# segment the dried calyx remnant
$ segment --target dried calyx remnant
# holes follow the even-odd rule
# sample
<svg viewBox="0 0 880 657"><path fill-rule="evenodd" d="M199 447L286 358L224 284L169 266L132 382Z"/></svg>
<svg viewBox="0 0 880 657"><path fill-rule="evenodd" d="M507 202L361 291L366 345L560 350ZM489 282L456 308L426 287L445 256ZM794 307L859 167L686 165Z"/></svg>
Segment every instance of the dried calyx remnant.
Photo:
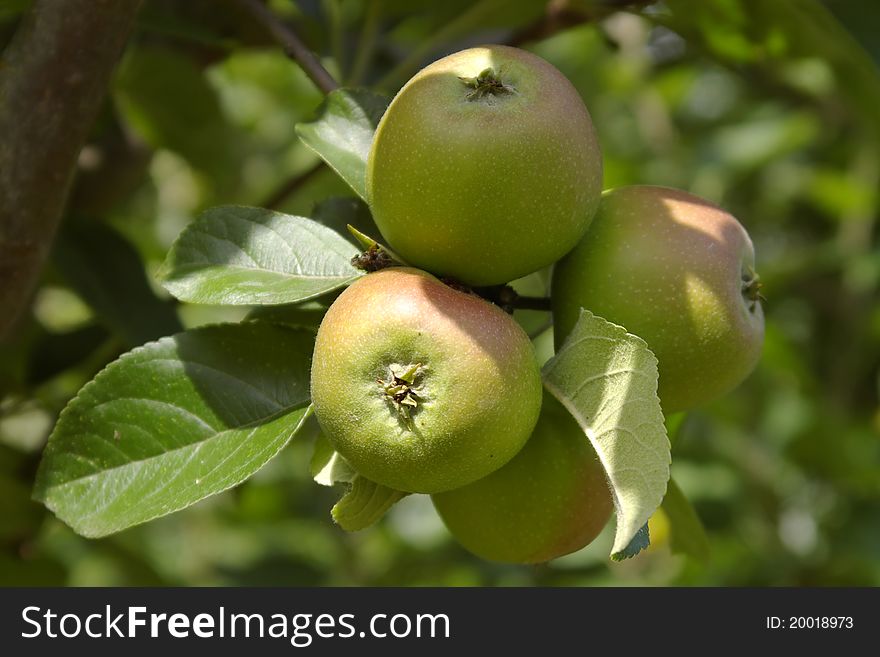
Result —
<svg viewBox="0 0 880 657"><path fill-rule="evenodd" d="M423 377L426 367L420 363L402 365L394 363L388 366L387 380L377 379L377 383L382 387L386 399L396 410L401 420L408 429L413 430L412 418L413 414L419 407L420 398L418 392L421 387Z"/></svg>
<svg viewBox="0 0 880 657"><path fill-rule="evenodd" d="M374 272L391 266L395 264L394 259L382 248L377 244L373 244L369 249L353 257L351 261L352 265L357 268L367 272Z"/></svg>
<svg viewBox="0 0 880 657"><path fill-rule="evenodd" d="M491 68L486 68L477 77L462 77L458 78L471 90L466 95L467 100L472 101L482 100L482 99L515 94L517 90L512 86L503 82L500 75Z"/></svg>
<svg viewBox="0 0 880 657"><path fill-rule="evenodd" d="M761 292L762 284L759 276L753 268L749 267L743 270L742 277L742 294L749 303L749 310L754 312L756 305L760 301L767 301Z"/></svg>

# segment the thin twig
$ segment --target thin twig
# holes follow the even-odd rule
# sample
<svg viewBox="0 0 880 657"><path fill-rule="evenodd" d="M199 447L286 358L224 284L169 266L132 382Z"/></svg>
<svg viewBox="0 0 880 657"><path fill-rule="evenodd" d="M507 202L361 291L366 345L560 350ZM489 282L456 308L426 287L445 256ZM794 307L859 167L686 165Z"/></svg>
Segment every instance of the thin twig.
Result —
<svg viewBox="0 0 880 657"><path fill-rule="evenodd" d="M543 311L547 312L551 311L551 299L546 297L520 296L510 285L500 285L498 286L482 287L474 288L473 292L497 305L507 312L512 314L515 309Z"/></svg>
<svg viewBox="0 0 880 657"><path fill-rule="evenodd" d="M575 8L566 3L549 3L547 12L537 21L512 34L510 38L505 41L505 45L521 46L527 43L546 39L562 31L584 24L599 21L616 12L625 11L636 11L654 3L658 0L605 0L604 2L589 9L583 7Z"/></svg>
<svg viewBox="0 0 880 657"><path fill-rule="evenodd" d="M367 8L353 64L348 81L349 86L361 85L374 51L378 34L383 0L371 0Z"/></svg>
<svg viewBox="0 0 880 657"><path fill-rule="evenodd" d="M321 91L326 94L338 88L339 84L322 65L318 59L305 45L294 31L278 19L279 18L259 0L238 0L246 8L265 26L272 36L283 48L286 54L297 62L304 72Z"/></svg>
<svg viewBox="0 0 880 657"><path fill-rule="evenodd" d="M0 73L0 233L0 339L11 332L16 321L29 302L62 215L80 151L99 112L114 68L133 26L140 0L70 0L63 2L36 0L25 11L12 39L3 52Z"/></svg>
<svg viewBox="0 0 880 657"><path fill-rule="evenodd" d="M324 161L318 161L313 167L293 177L279 187L266 201L261 204L261 208L276 209L291 195L318 174L324 167Z"/></svg>
<svg viewBox="0 0 880 657"><path fill-rule="evenodd" d="M551 311L551 299L546 297L518 296L512 304L515 309L542 311Z"/></svg>
<svg viewBox="0 0 880 657"><path fill-rule="evenodd" d="M478 28L485 22L486 18L503 7L501 0L481 0L472 4L449 23L439 29L423 41L378 82L377 87L387 91L395 91L400 86L423 65L424 60L454 40ZM604 3L591 12L579 11L569 7L567 2L551 3L547 14L543 16L534 24L514 33L506 43L510 45L520 45L526 42L549 37L558 32L578 24L600 20L613 13L626 10L633 11L654 3L658 0L604 0Z"/></svg>

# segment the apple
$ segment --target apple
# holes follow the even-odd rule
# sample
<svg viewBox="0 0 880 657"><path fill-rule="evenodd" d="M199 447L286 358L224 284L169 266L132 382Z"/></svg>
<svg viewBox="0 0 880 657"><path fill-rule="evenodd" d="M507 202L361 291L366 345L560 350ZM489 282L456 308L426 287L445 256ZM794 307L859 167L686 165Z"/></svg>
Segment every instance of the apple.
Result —
<svg viewBox="0 0 880 657"><path fill-rule="evenodd" d="M363 276L345 290L329 308L317 332L311 372L312 403L319 425L336 449L359 473L376 482L401 491L431 493L468 484L504 465L526 442L539 416L542 390L539 368L529 338L508 314L478 296L452 288L427 273L411 268L393 267Z"/></svg>
<svg viewBox="0 0 880 657"><path fill-rule="evenodd" d="M450 532L466 549L487 560L511 563L539 563L576 551L593 541L608 521L612 508L612 498L603 467L584 433L567 410L550 395L546 393L538 422L529 440L519 453L502 468L469 485L432 496L434 505Z"/></svg>
<svg viewBox="0 0 880 657"><path fill-rule="evenodd" d="M577 247L555 266L551 291L557 348L575 325L581 306L643 338L659 360L659 398L666 413L689 409L717 398L743 381L759 361L764 333L764 320L753 245L747 232L734 216L713 204L687 192L658 186L636 185L606 191L591 228Z"/></svg>
<svg viewBox="0 0 880 657"><path fill-rule="evenodd" d="M506 46L490 45L461 51L439 60L420 71L398 92L378 125L369 156L366 176L367 194L376 225L391 248L412 265L472 286L503 284L550 265L575 246L585 232L598 206L602 182L602 158L590 115L573 86L554 66L529 52Z"/></svg>

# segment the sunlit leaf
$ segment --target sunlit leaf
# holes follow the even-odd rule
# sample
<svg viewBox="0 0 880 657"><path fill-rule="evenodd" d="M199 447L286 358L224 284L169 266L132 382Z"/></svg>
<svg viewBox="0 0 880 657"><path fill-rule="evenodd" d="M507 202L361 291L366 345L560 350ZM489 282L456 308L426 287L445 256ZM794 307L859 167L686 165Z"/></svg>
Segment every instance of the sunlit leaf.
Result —
<svg viewBox="0 0 880 657"><path fill-rule="evenodd" d="M612 554L612 559L616 561L620 561L631 558L637 555L642 551L648 548L650 544L650 536L647 522L642 528L638 530L628 545L621 550Z"/></svg>
<svg viewBox="0 0 880 657"><path fill-rule="evenodd" d="M314 450L310 465L310 472L315 482L324 486L332 486L338 483L351 483L358 475L352 466L342 457L335 450L330 442L323 434L319 434L315 442Z"/></svg>
<svg viewBox="0 0 880 657"><path fill-rule="evenodd" d="M408 494L400 491L389 488L358 475L354 477L347 492L332 509L331 513L333 518L339 526L347 531L357 531L365 528L375 523L396 503Z"/></svg>
<svg viewBox="0 0 880 657"><path fill-rule="evenodd" d="M301 427L309 412L309 365L314 336L309 332L263 323L210 326L181 333L131 351L107 367L66 406L51 436L38 471L35 496L80 534L91 537L103 536L178 510L242 482L269 461Z"/></svg>
<svg viewBox="0 0 880 657"><path fill-rule="evenodd" d="M573 415L595 449L608 475L617 514L617 528L612 553L612 558L624 558L642 544L635 539L662 500L670 474L670 446L657 393L658 372L656 359L642 339L628 333L622 328L583 310L577 324L555 357L548 361L543 370L544 385Z"/></svg>
<svg viewBox="0 0 880 657"><path fill-rule="evenodd" d="M362 89L337 89L329 94L319 109L315 121L297 124L296 131L303 143L320 156L361 198L366 200L366 165L375 129L388 104L386 97Z"/></svg>
<svg viewBox="0 0 880 657"><path fill-rule="evenodd" d="M237 305L282 304L304 301L346 285L360 276L361 272L352 266L351 259L357 250L338 233L309 219L258 208L238 206L222 206L208 210L182 232L172 247L160 273L160 278L166 289L179 299L195 303Z"/></svg>
<svg viewBox="0 0 880 657"><path fill-rule="evenodd" d="M333 447L329 440L320 434L316 441L310 465L310 471L315 482L324 486L332 486L338 483L342 483L348 486L347 491L332 509L331 514L335 522L345 531L358 531L375 523L397 502L408 494L376 483L361 476Z"/></svg>

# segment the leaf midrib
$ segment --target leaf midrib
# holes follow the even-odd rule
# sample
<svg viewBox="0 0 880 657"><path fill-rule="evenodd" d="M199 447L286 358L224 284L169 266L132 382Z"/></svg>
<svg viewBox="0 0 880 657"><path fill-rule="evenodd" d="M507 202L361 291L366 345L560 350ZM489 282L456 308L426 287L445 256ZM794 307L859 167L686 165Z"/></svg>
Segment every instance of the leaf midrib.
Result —
<svg viewBox="0 0 880 657"><path fill-rule="evenodd" d="M194 272L202 272L219 269L222 270L231 270L249 272L255 271L267 272L282 277L287 278L315 280L346 280L350 278L356 278L361 275L357 270L353 270L351 274L331 276L332 275L313 275L292 273L258 267L247 267L239 265L218 265L203 266L195 265L175 267L174 272L188 275ZM180 277L169 275L165 280L172 283Z"/></svg>
<svg viewBox="0 0 880 657"><path fill-rule="evenodd" d="M283 408L269 415L239 426L226 428L200 440L173 448L159 454L135 460L65 481L47 488L47 492L57 490L85 480L97 477L135 465L142 464L162 458L192 447L196 448L228 432L246 430L250 428L257 428L263 425L310 404L310 400L306 399L303 403L299 403L291 407ZM41 499L49 498L47 495ZM99 436L102 440L106 440Z"/></svg>

